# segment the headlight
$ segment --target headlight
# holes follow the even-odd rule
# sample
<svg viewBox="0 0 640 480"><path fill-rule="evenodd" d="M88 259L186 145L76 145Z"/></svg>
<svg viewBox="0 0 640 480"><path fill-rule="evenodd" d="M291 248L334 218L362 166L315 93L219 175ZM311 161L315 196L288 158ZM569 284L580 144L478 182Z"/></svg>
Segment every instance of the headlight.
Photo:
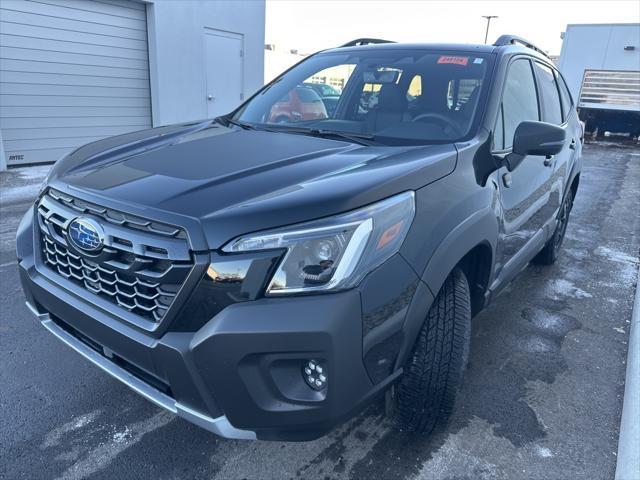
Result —
<svg viewBox="0 0 640 480"><path fill-rule="evenodd" d="M415 212L414 192L405 192L375 204L344 214L298 225L239 238L226 245L222 250L231 253L277 249L287 249L267 289L267 293L271 295L342 289L354 286L369 272L378 266L398 251L411 225Z"/></svg>

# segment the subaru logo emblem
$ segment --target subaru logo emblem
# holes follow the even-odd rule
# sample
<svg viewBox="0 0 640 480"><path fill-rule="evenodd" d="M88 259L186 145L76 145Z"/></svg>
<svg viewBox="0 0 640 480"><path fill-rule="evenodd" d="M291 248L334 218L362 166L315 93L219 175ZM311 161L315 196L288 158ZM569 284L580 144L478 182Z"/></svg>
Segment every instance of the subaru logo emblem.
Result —
<svg viewBox="0 0 640 480"><path fill-rule="evenodd" d="M102 227L96 222L88 218L78 217L73 220L69 225L68 230L68 238L73 246L83 252L92 253L96 253L101 250L104 244L104 233Z"/></svg>

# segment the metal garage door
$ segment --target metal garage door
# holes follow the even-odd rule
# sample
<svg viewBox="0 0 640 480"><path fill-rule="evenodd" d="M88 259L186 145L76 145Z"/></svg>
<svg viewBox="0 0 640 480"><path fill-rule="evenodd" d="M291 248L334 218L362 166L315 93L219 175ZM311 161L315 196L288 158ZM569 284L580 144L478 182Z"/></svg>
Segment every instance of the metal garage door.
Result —
<svg viewBox="0 0 640 480"><path fill-rule="evenodd" d="M8 165L52 161L76 147L103 137L150 127L151 118L146 20L144 4L125 0L1 0L0 5L0 128Z"/></svg>

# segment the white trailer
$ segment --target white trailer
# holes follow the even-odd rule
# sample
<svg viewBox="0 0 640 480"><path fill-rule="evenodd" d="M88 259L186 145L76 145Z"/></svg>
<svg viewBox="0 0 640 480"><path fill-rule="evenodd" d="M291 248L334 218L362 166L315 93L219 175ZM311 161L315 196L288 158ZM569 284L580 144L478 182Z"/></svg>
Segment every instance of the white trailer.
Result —
<svg viewBox="0 0 640 480"><path fill-rule="evenodd" d="M605 135L609 132L636 137L640 136L640 24L570 24L562 35L563 43L558 65L566 80L580 111L580 117L586 124L586 131L595 135Z"/></svg>

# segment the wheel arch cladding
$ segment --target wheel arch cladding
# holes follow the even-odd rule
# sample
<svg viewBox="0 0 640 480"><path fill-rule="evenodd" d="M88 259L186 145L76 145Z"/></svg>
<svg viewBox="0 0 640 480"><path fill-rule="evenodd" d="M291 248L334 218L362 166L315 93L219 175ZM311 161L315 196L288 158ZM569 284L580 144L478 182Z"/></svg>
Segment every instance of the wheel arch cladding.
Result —
<svg viewBox="0 0 640 480"><path fill-rule="evenodd" d="M456 266L460 266L467 276L471 290L472 302L472 314L477 313L482 307L484 303L483 295L490 283L493 264L498 235L498 223L494 213L489 207L476 212L462 222L448 234L436 249L423 272L422 279L428 286L434 296L439 292L446 279Z"/></svg>
<svg viewBox="0 0 640 480"><path fill-rule="evenodd" d="M490 285L498 230L497 221L490 210L481 210L461 224L448 235L436 250L427 265L422 277L423 281L418 286L405 319L403 330L405 338L394 367L399 368L403 365L417 340L418 334L434 299L451 273L458 267L463 271L468 280L471 297L471 312L472 316L479 312L484 306L485 293Z"/></svg>

